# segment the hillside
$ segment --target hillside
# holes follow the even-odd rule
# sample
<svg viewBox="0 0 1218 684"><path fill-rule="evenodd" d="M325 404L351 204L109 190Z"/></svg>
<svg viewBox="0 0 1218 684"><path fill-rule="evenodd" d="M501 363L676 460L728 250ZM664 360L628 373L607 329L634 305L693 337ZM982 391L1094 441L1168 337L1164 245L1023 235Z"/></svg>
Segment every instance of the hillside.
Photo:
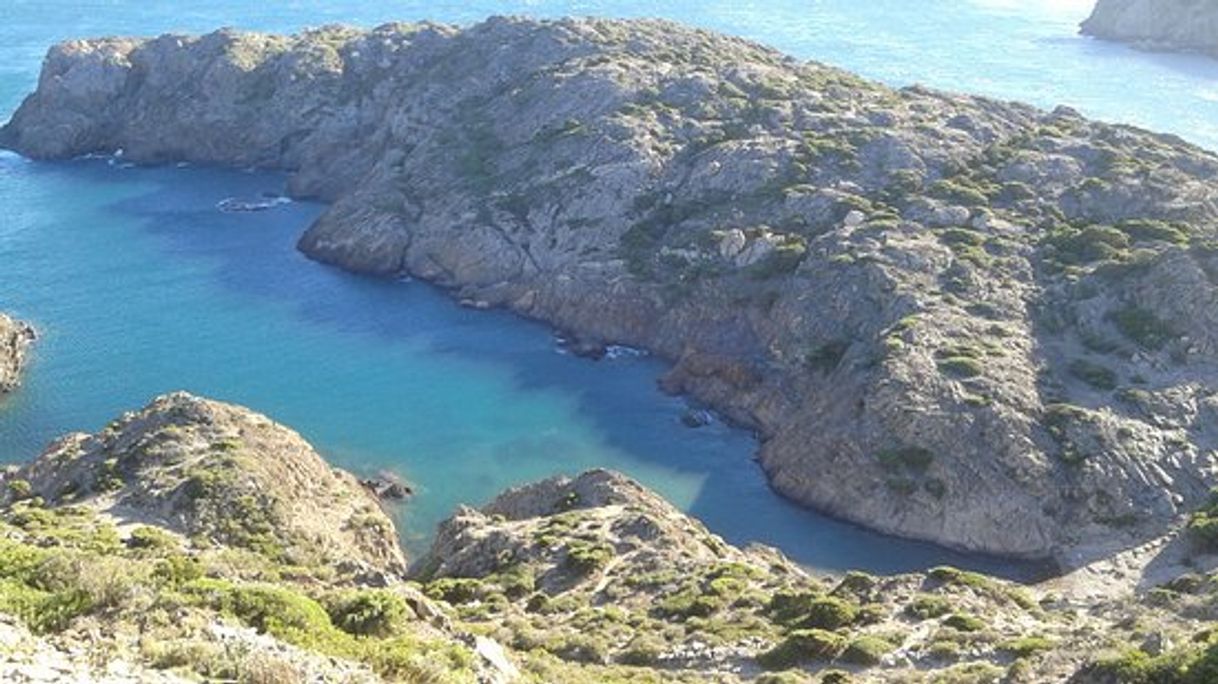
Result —
<svg viewBox="0 0 1218 684"><path fill-rule="evenodd" d="M571 332L586 344L624 343L648 348L675 362L663 385L709 402L762 436L760 462L777 490L797 501L887 532L1006 555L1094 557L1162 535L1203 501L1216 476L1217 273L1218 157L1175 138L1087 120L1075 113L913 88L896 90L741 40L658 21L495 19L463 29L435 24L391 25L368 31L331 27L286 37L225 30L204 36L72 41L50 49L38 87L0 134L0 143L36 159L114 152L135 163L192 162L287 170L292 193L333 202L299 242L307 255L363 273L422 276L479 305L503 306Z"/></svg>

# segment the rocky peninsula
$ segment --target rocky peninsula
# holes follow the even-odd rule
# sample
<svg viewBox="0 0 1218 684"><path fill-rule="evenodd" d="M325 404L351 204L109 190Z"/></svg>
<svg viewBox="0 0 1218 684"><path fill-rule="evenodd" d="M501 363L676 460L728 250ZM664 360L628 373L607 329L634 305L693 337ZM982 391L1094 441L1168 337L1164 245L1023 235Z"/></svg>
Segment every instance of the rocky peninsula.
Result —
<svg viewBox="0 0 1218 684"><path fill-rule="evenodd" d="M766 682L1031 682L1204 684L1217 674L1215 536L1197 533L1144 547L1043 584L1025 587L948 567L902 576L813 577L771 548L734 548L636 482L607 470L557 478L508 491L481 509L463 508L441 526L431 550L407 569L392 521L354 476L331 467L294 431L248 409L178 393L158 398L95 433L64 436L33 461L0 474L0 673L8 681L185 682L192 681L295 682Z"/></svg>
<svg viewBox="0 0 1218 684"><path fill-rule="evenodd" d="M1174 137L1087 120L1068 108L1052 110L919 88L893 89L820 64L801 62L755 43L660 21L492 19L470 27L398 23L367 31L333 26L286 37L226 30L207 35L69 41L49 50L37 89L0 132L0 144L39 160L109 152L138 163L191 162L285 170L293 194L333 203L299 241L308 256L365 274L418 276L452 289L458 297L549 322L590 344L619 343L649 348L675 363L663 386L708 402L761 435L760 461L776 490L802 503L877 529L966 549L1028 557L1058 555L1074 565L1168 534L1205 500L1218 475L1218 202L1218 157Z"/></svg>
<svg viewBox="0 0 1218 684"><path fill-rule="evenodd" d="M1082 24L1082 33L1099 38L1129 43L1137 47L1153 50L1195 52L1218 56L1218 4L1210 0L1098 0L1092 14Z"/></svg>
<svg viewBox="0 0 1218 684"><path fill-rule="evenodd" d="M21 372L24 366L28 349L36 336L32 327L0 313L0 397L14 390L19 385Z"/></svg>

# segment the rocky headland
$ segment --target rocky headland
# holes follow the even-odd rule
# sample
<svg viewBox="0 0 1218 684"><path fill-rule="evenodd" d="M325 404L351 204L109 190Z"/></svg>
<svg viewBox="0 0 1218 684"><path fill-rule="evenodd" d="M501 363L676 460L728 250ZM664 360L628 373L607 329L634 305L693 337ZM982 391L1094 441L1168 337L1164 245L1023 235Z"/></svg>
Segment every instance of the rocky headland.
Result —
<svg viewBox="0 0 1218 684"><path fill-rule="evenodd" d="M773 549L733 547L641 485L615 472L595 471L514 488L481 509L463 508L441 526L429 552L406 569L393 524L359 480L326 464L295 432L247 409L179 393L158 398L97 432L60 438L32 463L9 467L0 477L0 671L5 681L152 682L225 681L284 684L323 682L503 683L824 682L1159 684L1208 684L1218 672L1218 637L1213 629L1218 595L1218 538L1204 513L1194 517L1194 534L1154 543L1049 582L1027 587L948 567L902 576L812 576Z"/></svg>
<svg viewBox="0 0 1218 684"><path fill-rule="evenodd" d="M820 64L801 62L755 43L659 21L494 19L466 28L424 23L359 30L332 26L288 37L223 30L209 35L70 41L49 50L38 87L0 133L0 144L37 159L112 152L138 164L180 161L287 170L292 193L333 203L299 241L307 255L360 273L425 277L478 304L503 306L571 332L586 344L620 343L649 348L674 362L664 387L693 395L761 434L761 463L776 489L796 501L881 530L967 549L1029 557L1057 554L1075 564L1166 534L1203 502L1218 473L1218 288L1218 157L1170 136L1087 120L1068 108L1052 110L919 88L893 89Z"/></svg>
<svg viewBox="0 0 1218 684"><path fill-rule="evenodd" d="M1104 39L1125 42L1144 49L1168 51L1195 52L1218 56L1218 4L1210 0L1098 0L1092 13L1081 25L1082 33Z"/></svg>
<svg viewBox="0 0 1218 684"><path fill-rule="evenodd" d="M24 366L29 346L34 340L36 336L32 327L0 313L0 397L12 391L19 385L21 372Z"/></svg>

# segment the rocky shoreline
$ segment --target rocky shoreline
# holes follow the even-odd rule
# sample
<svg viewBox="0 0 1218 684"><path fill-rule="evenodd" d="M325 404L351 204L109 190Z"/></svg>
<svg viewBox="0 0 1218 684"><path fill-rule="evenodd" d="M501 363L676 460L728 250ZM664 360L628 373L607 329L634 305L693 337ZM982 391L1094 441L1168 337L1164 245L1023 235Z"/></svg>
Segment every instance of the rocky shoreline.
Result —
<svg viewBox="0 0 1218 684"><path fill-rule="evenodd" d="M1127 43L1139 48L1158 51L1193 52L1218 56L1218 7L1212 3L1189 0L1098 0L1092 13L1081 25L1082 33L1099 38Z"/></svg>
<svg viewBox="0 0 1218 684"><path fill-rule="evenodd" d="M1075 113L913 88L895 90L816 63L802 63L754 43L657 21L495 19L463 29L435 24L389 25L369 31L332 27L288 37L225 31L203 36L73 41L51 48L37 89L0 133L0 144L37 159L118 152L134 163L184 161L288 170L291 193L333 202L299 242L307 255L362 273L424 277L481 306L502 306L570 331L586 345L614 343L646 348L674 362L663 387L692 395L761 433L760 461L777 490L797 501L879 530L974 551L1087 562L1089 549L1130 547L1168 532L1202 501L1218 476L1218 399L1209 388L1218 376L1218 251L1215 233L1218 158L1175 138L1086 120Z"/></svg>

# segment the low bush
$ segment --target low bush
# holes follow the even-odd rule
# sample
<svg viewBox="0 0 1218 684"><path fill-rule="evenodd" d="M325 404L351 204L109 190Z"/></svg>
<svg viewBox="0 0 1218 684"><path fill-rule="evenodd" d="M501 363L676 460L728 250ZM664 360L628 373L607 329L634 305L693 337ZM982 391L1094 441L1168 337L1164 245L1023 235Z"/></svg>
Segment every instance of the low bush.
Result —
<svg viewBox="0 0 1218 684"><path fill-rule="evenodd" d="M388 637L399 633L406 622L412 616L412 612L402 597L387 590L365 590L353 592L343 593L329 601L326 607L332 623L345 632L355 635L365 636Z"/></svg>
<svg viewBox="0 0 1218 684"><path fill-rule="evenodd" d="M986 627L985 621L975 616L965 613L956 612L950 615L943 622L944 625L961 632L974 632L982 630Z"/></svg>
<svg viewBox="0 0 1218 684"><path fill-rule="evenodd" d="M846 638L836 633L820 629L804 629L792 631L774 648L758 656L757 661L767 669L787 669L805 662L830 661L840 656L847 646Z"/></svg>
<svg viewBox="0 0 1218 684"><path fill-rule="evenodd" d="M1107 391L1115 389L1118 384L1116 373L1109 367L1084 359L1077 359L1070 364L1068 368L1071 375L1098 390Z"/></svg>
<svg viewBox="0 0 1218 684"><path fill-rule="evenodd" d="M887 641L877 637L864 635L851 641L841 655L839 659L843 662L865 666L876 666L882 661L883 656L893 649L893 645Z"/></svg>

